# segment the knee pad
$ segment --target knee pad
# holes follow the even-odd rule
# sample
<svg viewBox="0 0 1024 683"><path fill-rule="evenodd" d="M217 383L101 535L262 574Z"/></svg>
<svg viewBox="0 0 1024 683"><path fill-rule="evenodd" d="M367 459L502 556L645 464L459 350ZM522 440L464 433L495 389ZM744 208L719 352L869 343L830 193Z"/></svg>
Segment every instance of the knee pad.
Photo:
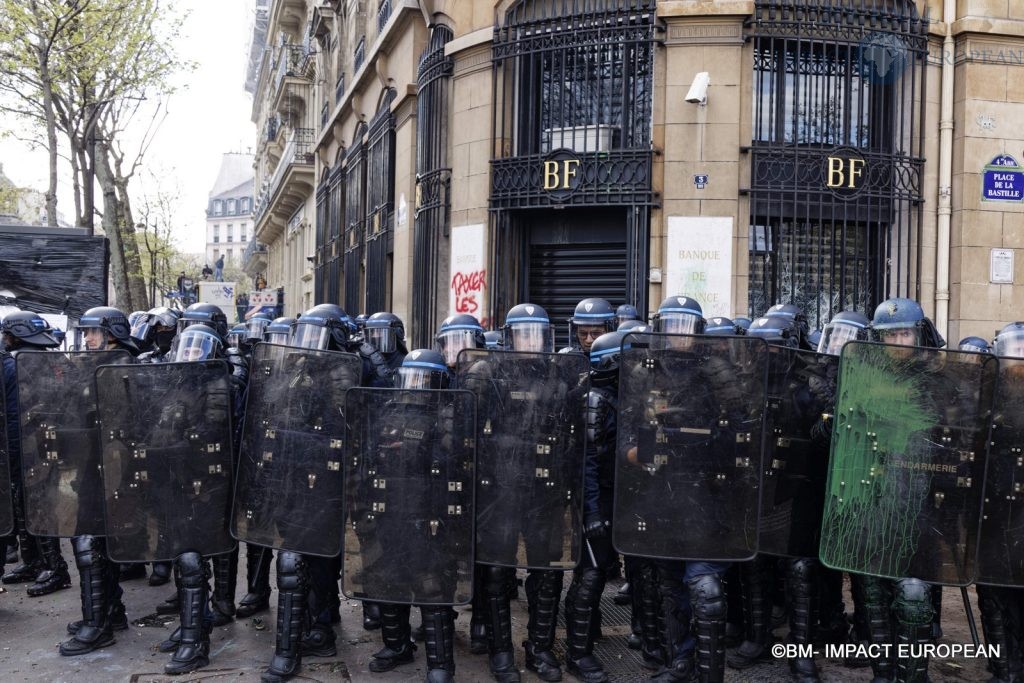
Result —
<svg viewBox="0 0 1024 683"><path fill-rule="evenodd" d="M605 578L604 574L601 570L591 567L589 567L580 571L578 582L574 581L573 585L576 589L574 597L575 603L582 607L583 606L595 607L600 603L600 599L605 583Z"/></svg>
<svg viewBox="0 0 1024 683"><path fill-rule="evenodd" d="M511 591L514 579L514 570L505 567L491 566L487 566L485 572L485 580L484 587L486 594L490 597L506 597Z"/></svg>
<svg viewBox="0 0 1024 683"><path fill-rule="evenodd" d="M288 551L280 551L276 560L277 570L277 584L279 590L293 591L298 589L302 582L302 575L305 565L302 557L300 554Z"/></svg>
<svg viewBox="0 0 1024 683"><path fill-rule="evenodd" d="M193 588L198 587L204 583L206 579L206 570L207 566L204 560L198 553L192 552L185 552L177 558L177 562L180 568L181 578L181 584L183 588Z"/></svg>
<svg viewBox="0 0 1024 683"><path fill-rule="evenodd" d="M788 570L788 579L792 581L798 582L809 585L813 579L817 568L817 562L809 558L803 558L794 560L789 563Z"/></svg>
<svg viewBox="0 0 1024 683"><path fill-rule="evenodd" d="M727 603L722 580L718 574L705 574L692 579L687 583L690 591L694 612L699 619L706 620L712 620L725 619L727 614Z"/></svg>
<svg viewBox="0 0 1024 683"><path fill-rule="evenodd" d="M858 580L861 587L861 591L865 604L869 606L884 604L890 599L886 587L884 579L868 576L861 576Z"/></svg>
<svg viewBox="0 0 1024 683"><path fill-rule="evenodd" d="M931 599L931 586L918 579L909 578L899 580L896 584L894 605L896 609L897 619L904 623L918 625L931 623L934 617L934 609Z"/></svg>
<svg viewBox="0 0 1024 683"><path fill-rule="evenodd" d="M74 537L72 541L73 550L77 567L81 570L90 568L100 563L102 558L100 552L100 544L95 536L87 535Z"/></svg>

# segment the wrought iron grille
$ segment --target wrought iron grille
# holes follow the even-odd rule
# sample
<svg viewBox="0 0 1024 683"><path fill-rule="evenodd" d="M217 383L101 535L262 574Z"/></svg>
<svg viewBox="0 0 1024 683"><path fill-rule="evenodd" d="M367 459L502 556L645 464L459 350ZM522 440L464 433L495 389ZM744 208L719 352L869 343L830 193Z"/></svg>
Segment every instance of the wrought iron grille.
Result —
<svg viewBox="0 0 1024 683"><path fill-rule="evenodd" d="M367 189L365 234L366 244L366 310L367 314L388 309L390 284L388 263L389 255L393 249L395 138L395 120L390 108L396 96L396 91L390 87L382 95L377 111L368 128L367 157Z"/></svg>
<svg viewBox="0 0 1024 683"><path fill-rule="evenodd" d="M392 5L391 0L381 0L377 14L377 22L376 20L378 36L381 32L382 33L392 13Z"/></svg>
<svg viewBox="0 0 1024 683"><path fill-rule="evenodd" d="M358 72L365 60L365 37L361 37L354 51L353 72Z"/></svg>
<svg viewBox="0 0 1024 683"><path fill-rule="evenodd" d="M494 176L492 208L526 208L557 204L592 205L654 202L651 190L651 124L653 55L656 27L653 0L579 2L575 0L523 0L507 11L504 25L495 28L493 59L495 71L495 102L506 102L506 107L496 107L495 136L498 142L497 158L492 161ZM580 159L580 181L571 196L556 198L542 190L543 162L551 151L568 148Z"/></svg>
<svg viewBox="0 0 1024 683"><path fill-rule="evenodd" d="M879 301L889 296L920 297L923 145L927 24L910 0L837 4L829 0L759 0L748 26L754 45L749 243L749 315L758 315L774 303L793 303L804 309L812 326L820 327L840 310L853 309L869 313Z"/></svg>
<svg viewBox="0 0 1024 683"><path fill-rule="evenodd" d="M448 165L448 102L453 60L445 55L445 45L454 36L450 28L440 25L432 29L429 45L420 57L417 76L416 198L414 212L414 238L412 328L413 345L418 348L430 347L437 318L439 292L438 286L440 247L449 226L451 169Z"/></svg>
<svg viewBox="0 0 1024 683"><path fill-rule="evenodd" d="M353 315L361 311L362 295L362 262L363 228L366 215L365 202L366 149L364 140L366 132L366 125L361 123L358 127L352 143L345 155L345 188L344 255L344 308Z"/></svg>
<svg viewBox="0 0 1024 683"><path fill-rule="evenodd" d="M314 303L332 302L329 298L327 281L328 277L327 258L329 243L327 236L329 187L328 183L329 169L325 166L321 173L321 181L317 188L315 197L316 207L315 229L316 241L314 265Z"/></svg>
<svg viewBox="0 0 1024 683"><path fill-rule="evenodd" d="M345 211L345 175L342 163L343 154L339 153L330 174L330 182L327 231L328 249L326 254L327 262L327 293L329 298L324 300L331 303L339 303L341 299L342 285L341 280L344 232L342 228Z"/></svg>

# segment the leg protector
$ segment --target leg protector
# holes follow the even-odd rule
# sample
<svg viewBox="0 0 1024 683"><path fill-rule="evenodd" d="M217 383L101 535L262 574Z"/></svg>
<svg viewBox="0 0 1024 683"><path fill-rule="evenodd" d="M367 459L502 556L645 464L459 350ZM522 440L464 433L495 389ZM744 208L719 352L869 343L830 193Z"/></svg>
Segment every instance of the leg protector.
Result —
<svg viewBox="0 0 1024 683"><path fill-rule="evenodd" d="M487 625L489 621L487 596L483 585L486 580L486 565L476 564L474 568L474 591L471 604L470 639L470 651L474 654L487 654Z"/></svg>
<svg viewBox="0 0 1024 683"><path fill-rule="evenodd" d="M732 668L741 669L749 667L767 657L771 628L773 583L771 579L770 564L773 560L759 556L753 560L742 564L739 570L743 595L744 625L745 640L729 659L729 664Z"/></svg>
<svg viewBox="0 0 1024 683"><path fill-rule="evenodd" d="M386 603L380 605L381 617L381 633L384 647L374 655L369 664L369 668L372 672L379 673L389 671L402 664L413 662L416 645L411 641L410 614L410 606Z"/></svg>
<svg viewBox="0 0 1024 683"><path fill-rule="evenodd" d="M600 598L606 581L606 572L588 564L574 571L573 581L568 591L566 599L567 663L567 668L572 675L586 683L604 683L608 678L600 661L593 655L594 623L599 613Z"/></svg>
<svg viewBox="0 0 1024 683"><path fill-rule="evenodd" d="M236 547L232 552L212 557L214 576L213 607L214 626L223 625L233 620L235 613L234 600L237 576L238 560L238 548Z"/></svg>
<svg viewBox="0 0 1024 683"><path fill-rule="evenodd" d="M269 581L270 567L274 556L271 549L246 543L247 593L240 601L235 612L236 616L244 618L269 609L270 587Z"/></svg>
<svg viewBox="0 0 1024 683"><path fill-rule="evenodd" d="M931 586L917 579L902 579L896 582L894 593L894 610L896 614L896 635L899 644L911 646L911 656L897 658L897 681L904 683L924 683L927 679L928 658L924 656L913 656L914 646L932 643L934 611L932 601Z"/></svg>
<svg viewBox="0 0 1024 683"><path fill-rule="evenodd" d="M108 561L104 554L104 547L101 539L91 536L80 536L74 538L72 542L81 584L82 624L70 639L61 644L60 651L63 656L73 656L87 653L114 643L109 616L111 597L109 591L112 584L108 574L118 572L117 567Z"/></svg>
<svg viewBox="0 0 1024 683"><path fill-rule="evenodd" d="M558 660L551 651L554 641L563 572L554 570L529 570L525 586L527 595L529 618L527 628L529 639L523 643L526 653L526 667L535 672L543 681L561 681L561 670Z"/></svg>
<svg viewBox="0 0 1024 683"><path fill-rule="evenodd" d="M260 679L265 683L275 683L286 680L297 673L301 665L301 638L307 619L307 582L305 562L301 554L288 551L279 551L277 558L277 574L278 602L275 652L270 665Z"/></svg>
<svg viewBox="0 0 1024 683"><path fill-rule="evenodd" d="M188 552L181 555L177 560L181 570L181 583L179 616L180 620L180 642L170 661L165 667L165 673L175 675L190 672L209 664L209 626L205 618L209 595L208 574L207 564L198 553Z"/></svg>
<svg viewBox="0 0 1024 683"><path fill-rule="evenodd" d="M515 589L515 570L504 567L485 566L485 580L483 586L487 601L487 611L489 619L487 634L490 670L497 683L518 683L520 679L519 671L516 667L512 642L511 629L510 596Z"/></svg>
<svg viewBox="0 0 1024 683"><path fill-rule="evenodd" d="M421 619L424 630L424 640L428 672L428 680L432 683L449 683L454 680L455 667L454 652L454 623L455 615L454 610L448 607L422 607L421 612Z"/></svg>
<svg viewBox="0 0 1024 683"><path fill-rule="evenodd" d="M818 587L816 583L816 575L819 567L817 561L809 558L789 560L787 567L787 582L790 599L790 626L789 641L798 644L814 644L818 622ZM796 680L803 682L819 681L819 673L813 658L795 658L790 660L790 668Z"/></svg>
<svg viewBox="0 0 1024 683"><path fill-rule="evenodd" d="M697 650L696 666L699 680L703 683L720 683L724 680L725 658L724 632L728 608L722 580L718 574L706 574L691 579L688 584L695 619Z"/></svg>
<svg viewBox="0 0 1024 683"><path fill-rule="evenodd" d="M70 587L71 581L67 564L61 553L60 546L60 539L53 537L39 537L38 544L42 558L42 563L45 568L38 575L34 584L27 589L27 594L31 597L37 597L45 595Z"/></svg>
<svg viewBox="0 0 1024 683"><path fill-rule="evenodd" d="M662 646L662 637L663 625L661 615L661 598L657 568L653 561L644 558L637 572L637 582L634 586L634 591L640 593L640 621L642 645L641 650L641 665L648 670L658 670L668 661Z"/></svg>
<svg viewBox="0 0 1024 683"><path fill-rule="evenodd" d="M39 573L45 568L37 543L37 538L28 532L26 526L23 501L19 491L15 491L13 498L14 505L15 525L21 557L21 562L3 576L2 583L7 584L13 584L34 581Z"/></svg>
<svg viewBox="0 0 1024 683"><path fill-rule="evenodd" d="M998 656L988 658L988 669L996 679L1003 681L1013 680L1012 676L1010 652L1010 638L1006 616L1003 609L1004 595L1004 589L978 584L977 590L981 622L986 644L990 646L997 646L999 650Z"/></svg>
<svg viewBox="0 0 1024 683"><path fill-rule="evenodd" d="M892 582L880 578L863 575L852 574L851 578L854 588L855 602L859 601L863 608L862 610L867 627L868 643L878 645L894 643L894 635L892 627L890 606L892 601ZM870 664L875 677L892 680L895 676L895 667L892 657L888 658L872 658Z"/></svg>

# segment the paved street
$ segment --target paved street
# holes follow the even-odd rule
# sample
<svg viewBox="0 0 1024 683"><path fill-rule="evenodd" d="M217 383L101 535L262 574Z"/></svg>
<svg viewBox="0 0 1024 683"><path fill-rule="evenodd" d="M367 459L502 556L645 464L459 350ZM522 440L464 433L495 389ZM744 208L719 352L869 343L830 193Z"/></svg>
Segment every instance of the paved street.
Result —
<svg viewBox="0 0 1024 683"><path fill-rule="evenodd" d="M169 680L255 682L273 652L273 612L215 629L212 635L212 661L210 667L187 677L170 678L160 674L169 656L154 649L174 629L173 619L154 615L155 605L171 593L169 586L151 588L143 579L123 584L131 627L127 632L118 632L116 645L86 656L65 659L56 652L67 622L80 617L77 577L67 543L63 543L76 586L45 598L27 598L24 584L8 587L0 596L0 616L4 637L0 652L0 681L46 681L76 683L120 681L135 683ZM379 633L361 629L361 610L358 602L344 601L337 658L305 660L300 681L376 681L382 683L423 680L425 661L421 645L415 662L384 675L370 674L366 665L379 646ZM603 639L596 650L615 682L640 681L647 678L636 664L636 653L624 647L628 629L628 611L610 601L617 582L606 591ZM458 681L489 682L486 657L471 655L468 650L468 610L460 607L456 648ZM983 660L933 661L930 671L933 682L988 680ZM944 602L944 643L970 643L970 638L957 589L947 589ZM744 673L728 671L727 681L769 683L788 680L785 663L777 661ZM870 681L869 669L846 669L840 663L820 660L826 681ZM514 642L523 640L526 622L525 596L513 603ZM239 578L239 598L243 592L244 573ZM538 680L524 671L524 683ZM522 649L517 652L518 664L523 665ZM775 635L784 637L785 629L778 629Z"/></svg>

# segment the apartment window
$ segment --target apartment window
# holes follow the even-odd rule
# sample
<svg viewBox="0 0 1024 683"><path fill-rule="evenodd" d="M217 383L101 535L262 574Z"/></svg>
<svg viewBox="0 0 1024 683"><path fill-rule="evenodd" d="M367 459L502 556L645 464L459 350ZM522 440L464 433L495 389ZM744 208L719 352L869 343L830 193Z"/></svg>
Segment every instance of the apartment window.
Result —
<svg viewBox="0 0 1024 683"><path fill-rule="evenodd" d="M239 241L243 243L247 242L246 229L247 231L247 224L243 224L240 226Z"/></svg>
<svg viewBox="0 0 1024 683"><path fill-rule="evenodd" d="M220 239L220 225L214 225L213 230L212 241L215 243L219 243Z"/></svg>
<svg viewBox="0 0 1024 683"><path fill-rule="evenodd" d="M227 202L227 211L228 215L236 213L236 199L228 199Z"/></svg>
<svg viewBox="0 0 1024 683"><path fill-rule="evenodd" d="M250 209L250 198L246 197L241 199L241 213L249 213Z"/></svg>
<svg viewBox="0 0 1024 683"><path fill-rule="evenodd" d="M226 242L230 243L234 241L233 238L233 224L227 224L226 229Z"/></svg>
<svg viewBox="0 0 1024 683"><path fill-rule="evenodd" d="M214 200L213 205L213 215L222 215L223 211L223 205L221 200Z"/></svg>

